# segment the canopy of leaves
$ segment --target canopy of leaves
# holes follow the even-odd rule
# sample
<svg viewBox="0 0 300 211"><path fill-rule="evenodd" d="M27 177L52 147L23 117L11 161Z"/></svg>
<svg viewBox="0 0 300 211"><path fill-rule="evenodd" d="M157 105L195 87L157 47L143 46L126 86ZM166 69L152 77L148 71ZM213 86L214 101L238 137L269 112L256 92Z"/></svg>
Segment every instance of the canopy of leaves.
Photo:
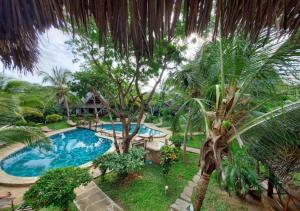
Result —
<svg viewBox="0 0 300 211"><path fill-rule="evenodd" d="M65 167L67 168L62 168L50 170L40 177L38 181L24 194L24 199L25 203L35 209L39 209L45 207L53 206L63 208L67 208L69 203L73 201L75 197L74 189L82 184L86 184L92 180L89 174L87 169L78 168L70 167Z"/></svg>

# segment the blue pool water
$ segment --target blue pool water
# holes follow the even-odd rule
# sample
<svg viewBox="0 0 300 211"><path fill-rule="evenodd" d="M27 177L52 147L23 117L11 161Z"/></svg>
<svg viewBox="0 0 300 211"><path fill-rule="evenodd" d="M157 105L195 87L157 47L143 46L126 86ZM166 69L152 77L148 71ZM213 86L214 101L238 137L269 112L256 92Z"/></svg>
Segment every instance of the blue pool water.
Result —
<svg viewBox="0 0 300 211"><path fill-rule="evenodd" d="M157 136L163 135L164 134L160 131L147 127L143 124L141 124L138 134L146 135L150 135ZM112 131L112 125L110 124L103 124L98 127L106 130L111 131ZM115 130L117 132L121 133L122 131L122 124L118 123L119 124L114 124ZM136 126L136 124L131 124L130 128L130 132L133 132Z"/></svg>
<svg viewBox="0 0 300 211"><path fill-rule="evenodd" d="M36 146L30 147L26 147L10 155L0 162L1 168L7 173L11 175L27 177L38 176L42 174L50 168L54 168L70 166L78 166L93 160L100 155L106 152L111 146L112 142L108 139L96 137L93 131L85 129L75 129L67 132L54 135L50 137L51 145L50 149L47 149Z"/></svg>

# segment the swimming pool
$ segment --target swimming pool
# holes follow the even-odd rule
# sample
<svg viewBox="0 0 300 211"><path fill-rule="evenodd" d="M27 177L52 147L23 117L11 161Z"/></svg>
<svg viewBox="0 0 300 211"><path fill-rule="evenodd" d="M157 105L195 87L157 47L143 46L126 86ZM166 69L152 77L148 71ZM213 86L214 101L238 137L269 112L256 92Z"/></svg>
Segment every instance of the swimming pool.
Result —
<svg viewBox="0 0 300 211"><path fill-rule="evenodd" d="M76 129L66 132L57 134L49 137L50 138L51 146L48 150L44 148L36 146L29 146L25 147L20 150L13 153L1 161L0 164L1 169L10 175L26 177L30 177L39 176L49 169L70 166L79 166L95 159L95 158L109 150L112 144L111 140L99 137L96 136L94 131L83 129Z"/></svg>
<svg viewBox="0 0 300 211"><path fill-rule="evenodd" d="M138 134L143 135L161 136L165 135L161 131L153 129L148 127L143 124L142 123L138 132ZM112 124L104 124L97 127L104 129L108 131L112 131ZM116 123L115 125L114 123L115 131L121 133L122 133L122 124L118 123ZM134 130L136 126L136 124L131 124L130 129L131 134Z"/></svg>

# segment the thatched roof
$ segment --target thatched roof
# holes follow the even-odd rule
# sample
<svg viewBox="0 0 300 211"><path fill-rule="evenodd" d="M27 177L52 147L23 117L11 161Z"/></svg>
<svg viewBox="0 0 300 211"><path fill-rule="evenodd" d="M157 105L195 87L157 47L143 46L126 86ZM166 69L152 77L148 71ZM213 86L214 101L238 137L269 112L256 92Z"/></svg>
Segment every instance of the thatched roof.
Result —
<svg viewBox="0 0 300 211"><path fill-rule="evenodd" d="M132 43L138 56L151 56L154 42L165 35L169 38L171 38L180 15L180 11L185 11L183 15L187 34L195 31L200 32L206 29L210 21L211 13L213 10L215 19L214 24L214 34L215 36L220 28L222 36L229 36L241 30L248 34L254 39L263 31L268 30L275 27L281 33L292 33L297 30L300 24L300 1L293 0L216 0L215 7L212 0L99 0L0 0L0 58L6 67L15 67L31 71L35 62L37 61L37 34L44 31L51 26L58 27L64 23L64 14L69 14L72 26L78 25L87 26L88 18L93 17L96 23L99 28L103 38L110 32L117 48L122 52L126 52L130 41Z"/></svg>

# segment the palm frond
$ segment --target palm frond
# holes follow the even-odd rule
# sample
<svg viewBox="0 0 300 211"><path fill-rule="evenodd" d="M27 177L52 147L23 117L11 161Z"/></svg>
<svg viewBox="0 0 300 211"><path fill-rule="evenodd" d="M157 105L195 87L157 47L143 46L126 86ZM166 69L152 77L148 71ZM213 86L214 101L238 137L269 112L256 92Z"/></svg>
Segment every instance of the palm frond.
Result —
<svg viewBox="0 0 300 211"><path fill-rule="evenodd" d="M0 129L0 140L10 144L11 143L20 142L26 144L35 144L37 143L42 144L49 143L48 140L45 135L40 129L40 128L31 127L19 126L1 126Z"/></svg>

